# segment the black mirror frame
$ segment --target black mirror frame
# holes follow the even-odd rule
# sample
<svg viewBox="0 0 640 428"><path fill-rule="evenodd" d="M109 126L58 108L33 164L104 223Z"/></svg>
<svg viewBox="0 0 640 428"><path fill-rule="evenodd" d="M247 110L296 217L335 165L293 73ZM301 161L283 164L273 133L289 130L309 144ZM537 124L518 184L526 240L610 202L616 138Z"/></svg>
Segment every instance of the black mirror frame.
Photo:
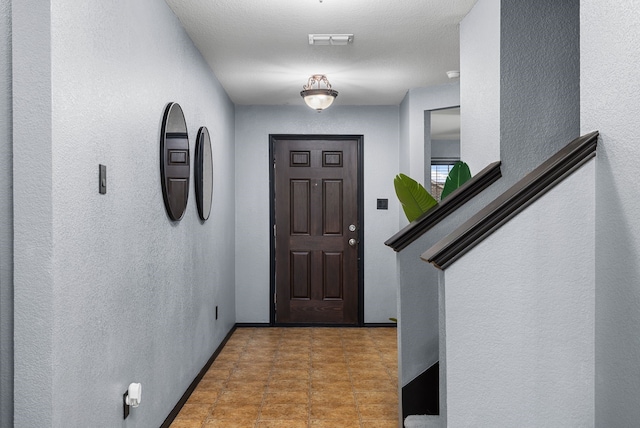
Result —
<svg viewBox="0 0 640 428"><path fill-rule="evenodd" d="M203 126L199 129L196 140L194 167L194 173L196 196L196 201L198 210L198 214L201 220L205 221L209 218L211 210L213 189L213 162L210 135L207 128ZM208 187L204 181L210 179L210 184Z"/></svg>
<svg viewBox="0 0 640 428"><path fill-rule="evenodd" d="M162 122L160 141L160 165L163 199L167 213L171 220L178 221L182 219L188 202L190 169L189 141L186 123L182 109L178 103L172 102L166 106Z"/></svg>

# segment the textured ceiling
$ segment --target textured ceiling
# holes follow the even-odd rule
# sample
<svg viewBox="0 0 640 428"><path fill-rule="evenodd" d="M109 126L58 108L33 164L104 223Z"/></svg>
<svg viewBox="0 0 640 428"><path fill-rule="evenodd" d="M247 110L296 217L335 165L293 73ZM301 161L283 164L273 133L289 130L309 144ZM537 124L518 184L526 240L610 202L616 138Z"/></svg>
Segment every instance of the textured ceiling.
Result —
<svg viewBox="0 0 640 428"><path fill-rule="evenodd" d="M477 0L267 0L166 0L179 19L235 104L300 105L302 101L299 92L311 74L325 74L339 94L334 105L398 105L409 88L447 83L446 70L459 70L459 23ZM346 46L309 46L308 35L312 33L354 33L354 44Z"/></svg>

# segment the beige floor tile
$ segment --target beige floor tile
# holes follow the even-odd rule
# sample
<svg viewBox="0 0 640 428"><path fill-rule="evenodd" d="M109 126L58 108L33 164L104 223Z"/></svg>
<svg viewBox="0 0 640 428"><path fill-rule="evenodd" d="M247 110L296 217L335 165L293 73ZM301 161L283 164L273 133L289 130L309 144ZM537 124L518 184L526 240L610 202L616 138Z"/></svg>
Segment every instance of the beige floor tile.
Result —
<svg viewBox="0 0 640 428"><path fill-rule="evenodd" d="M258 392L262 394L267 385L267 380L251 380L243 379L241 380L228 381L226 385L226 390L235 391L241 390L243 391Z"/></svg>
<svg viewBox="0 0 640 428"><path fill-rule="evenodd" d="M202 427L205 428L255 428L256 425L256 421L251 419L247 420L233 420L225 419L227 420L213 419L208 419Z"/></svg>
<svg viewBox="0 0 640 428"><path fill-rule="evenodd" d="M316 391L311 393L311 404L330 404L355 405L354 393L349 390L325 390L323 391Z"/></svg>
<svg viewBox="0 0 640 428"><path fill-rule="evenodd" d="M311 366L309 358L298 360L300 359L294 359L288 360L282 359L277 356L272 366L275 369L289 369L308 370Z"/></svg>
<svg viewBox="0 0 640 428"><path fill-rule="evenodd" d="M358 409L360 416L362 420L381 420L394 419L398 417L398 409L397 405L389 404L359 404Z"/></svg>
<svg viewBox="0 0 640 428"><path fill-rule="evenodd" d="M297 391L289 391L267 392L264 396L264 404L290 404L288 403L297 404L308 404L310 399L309 394L307 390L301 390Z"/></svg>
<svg viewBox="0 0 640 428"><path fill-rule="evenodd" d="M195 388L197 389L192 393L187 402L187 403L192 404L214 404L218 397L220 391L214 390L208 390L199 388Z"/></svg>
<svg viewBox="0 0 640 428"><path fill-rule="evenodd" d="M196 404L186 403L181 410L175 420L182 420L197 421L201 422L205 420L209 413L213 405L207 404Z"/></svg>
<svg viewBox="0 0 640 428"><path fill-rule="evenodd" d="M310 347L304 348L296 348L280 347L276 356L277 360L283 359L284 360L295 360L310 361L311 354L312 352Z"/></svg>
<svg viewBox="0 0 640 428"><path fill-rule="evenodd" d="M283 337L292 337L299 336L310 337L315 329L314 327L294 327L290 328L284 328L280 329L282 330Z"/></svg>
<svg viewBox="0 0 640 428"><path fill-rule="evenodd" d="M311 419L326 420L354 420L358 418L358 414L355 406L351 405L321 404L312 403L311 408Z"/></svg>
<svg viewBox="0 0 640 428"><path fill-rule="evenodd" d="M314 391L340 390L346 390L350 391L352 388L351 382L348 380L337 380L317 379L313 379L311 383L311 390Z"/></svg>
<svg viewBox="0 0 640 428"><path fill-rule="evenodd" d="M274 368L271 374L271 379L294 379L307 380L309 377L309 369L303 369L281 368Z"/></svg>
<svg viewBox="0 0 640 428"><path fill-rule="evenodd" d="M229 354L235 354L239 353L244 352L245 349L250 340L250 338L246 338L231 344L227 344L223 349L220 354L220 355Z"/></svg>
<svg viewBox="0 0 640 428"><path fill-rule="evenodd" d="M363 421L362 426L362 428L397 428L399 423L397 417L396 419L390 420L379 420Z"/></svg>
<svg viewBox="0 0 640 428"><path fill-rule="evenodd" d="M294 349L290 349L280 348L276 357L276 362L283 361L291 361L310 362L310 351L306 350Z"/></svg>
<svg viewBox="0 0 640 428"><path fill-rule="evenodd" d="M355 393L355 397L359 405L360 404L391 404L397 406L398 404L398 395L396 391L379 391L357 392Z"/></svg>
<svg viewBox="0 0 640 428"><path fill-rule="evenodd" d="M360 379L364 380L375 379L385 379L383 380L390 379L389 374L387 370L383 368L377 369L363 369L359 368L353 369L353 368L349 371L353 379Z"/></svg>
<svg viewBox="0 0 640 428"><path fill-rule="evenodd" d="M269 368L259 368L255 369L249 368L242 369L237 369L232 372L229 378L229 382L242 380L249 381L267 381L270 375L271 369Z"/></svg>
<svg viewBox="0 0 640 428"><path fill-rule="evenodd" d="M176 419L171 423L170 428L201 428L203 422L199 421L187 420L178 420Z"/></svg>
<svg viewBox="0 0 640 428"><path fill-rule="evenodd" d="M354 360L350 360L348 363L348 368L355 370L386 370L387 368L381 360L362 361Z"/></svg>
<svg viewBox="0 0 640 428"><path fill-rule="evenodd" d="M268 392L281 391L308 391L310 386L309 380L303 379L305 380L279 379L271 379L268 384Z"/></svg>
<svg viewBox="0 0 640 428"><path fill-rule="evenodd" d="M319 370L340 371L348 371L349 367L346 361L312 361L311 366L312 370Z"/></svg>
<svg viewBox="0 0 640 428"><path fill-rule="evenodd" d="M387 391L392 390L396 387L393 381L386 379L352 379L352 386L356 392L371 391Z"/></svg>
<svg viewBox="0 0 640 428"><path fill-rule="evenodd" d="M217 368L212 366L205 374L203 377L203 380L227 380L233 370L232 368Z"/></svg>
<svg viewBox="0 0 640 428"><path fill-rule="evenodd" d="M226 384L226 380L220 379L203 379L198 383L197 389L208 390L220 391L224 388Z"/></svg>
<svg viewBox="0 0 640 428"><path fill-rule="evenodd" d="M313 428L360 428L361 426L359 421L356 419L354 420L343 420L339 421L339 426L336 420L311 420L310 427Z"/></svg>
<svg viewBox="0 0 640 428"><path fill-rule="evenodd" d="M218 355L214 361L214 362L227 361L232 361L237 360L244 351L245 346L238 346L237 348L226 350L222 352Z"/></svg>
<svg viewBox="0 0 640 428"><path fill-rule="evenodd" d="M321 380L323 379L329 381L349 381L350 377L349 371L347 370L334 371L330 370L311 370L311 380L317 379Z"/></svg>
<svg viewBox="0 0 640 428"><path fill-rule="evenodd" d="M210 427L295 428L299 427L332 428L360 427L359 417L362 421L362 427L373 428L397 427L397 330L392 328L237 328L174 422L173 428Z"/></svg>
<svg viewBox="0 0 640 428"><path fill-rule="evenodd" d="M259 419L262 420L282 420L286 419L299 420L308 418L309 412L309 404L291 403L286 404L278 403L272 403L270 404L264 404L261 409Z"/></svg>
<svg viewBox="0 0 640 428"><path fill-rule="evenodd" d="M264 372L269 372L275 362L269 361L254 361L244 360L237 363L234 370L254 370Z"/></svg>
<svg viewBox="0 0 640 428"><path fill-rule="evenodd" d="M220 419L243 420L256 420L260 409L260 404L244 404L240 405L236 404L220 403L213 406L209 419Z"/></svg>
<svg viewBox="0 0 640 428"><path fill-rule="evenodd" d="M250 361L259 362L271 361L272 362L275 358L278 351L278 347L271 349L261 349L263 348L255 349L247 348L240 356L237 361L238 363Z"/></svg>
<svg viewBox="0 0 640 428"><path fill-rule="evenodd" d="M343 344L342 340L338 337L322 337L318 338L313 338L311 342L313 348L326 348L339 350L343 350Z"/></svg>
<svg viewBox="0 0 640 428"><path fill-rule="evenodd" d="M221 361L219 362L214 362L209 370L226 370L230 372L232 370L236 368L237 362L233 361Z"/></svg>
<svg viewBox="0 0 640 428"><path fill-rule="evenodd" d="M259 421L256 426L258 428L308 428L308 423L306 418L302 420L275 420Z"/></svg>
<svg viewBox="0 0 640 428"><path fill-rule="evenodd" d="M226 405L242 405L246 404L251 405L260 405L263 401L263 394L259 392L252 391L236 390L226 390L218 396L217 404Z"/></svg>

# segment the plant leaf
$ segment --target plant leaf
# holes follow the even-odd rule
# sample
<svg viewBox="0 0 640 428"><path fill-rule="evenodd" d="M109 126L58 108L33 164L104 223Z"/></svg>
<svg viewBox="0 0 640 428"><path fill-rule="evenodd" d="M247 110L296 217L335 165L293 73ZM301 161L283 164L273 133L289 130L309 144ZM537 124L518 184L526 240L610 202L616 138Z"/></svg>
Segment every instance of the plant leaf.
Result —
<svg viewBox="0 0 640 428"><path fill-rule="evenodd" d="M441 200L444 200L448 195L454 191L471 178L471 173L469 168L466 163L461 161L457 161L452 168L447 177L441 195Z"/></svg>
<svg viewBox="0 0 640 428"><path fill-rule="evenodd" d="M407 219L411 222L419 217L431 208L437 205L437 201L432 197L422 185L411 178L403 174L398 174L394 180L394 185L397 197L401 203Z"/></svg>

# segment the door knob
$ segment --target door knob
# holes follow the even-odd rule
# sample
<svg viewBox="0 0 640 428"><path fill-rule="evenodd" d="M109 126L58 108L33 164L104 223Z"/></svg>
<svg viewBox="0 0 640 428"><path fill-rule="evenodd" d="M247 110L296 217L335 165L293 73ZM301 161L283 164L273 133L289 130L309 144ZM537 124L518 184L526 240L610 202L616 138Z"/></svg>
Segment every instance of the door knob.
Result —
<svg viewBox="0 0 640 428"><path fill-rule="evenodd" d="M348 240L348 242L350 246L355 247L357 242L356 239L352 238Z"/></svg>

